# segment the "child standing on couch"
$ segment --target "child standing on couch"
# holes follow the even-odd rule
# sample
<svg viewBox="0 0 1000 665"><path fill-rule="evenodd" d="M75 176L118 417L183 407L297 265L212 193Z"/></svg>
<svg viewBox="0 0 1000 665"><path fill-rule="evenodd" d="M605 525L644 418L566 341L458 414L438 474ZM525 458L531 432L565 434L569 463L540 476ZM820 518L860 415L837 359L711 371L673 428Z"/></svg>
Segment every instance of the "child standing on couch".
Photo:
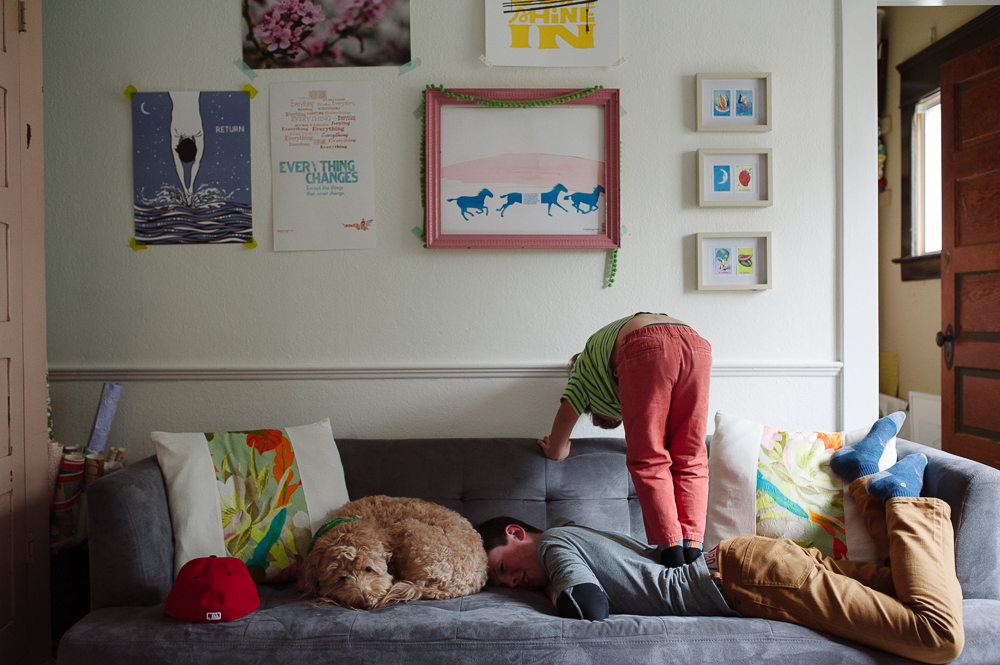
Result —
<svg viewBox="0 0 1000 665"><path fill-rule="evenodd" d="M708 486L706 435L712 346L685 323L664 314L641 312L609 324L587 339L584 351L577 355L549 436L538 442L548 459L563 460L572 446L569 437L579 417L589 412L595 425L611 430L624 423L627 445L626 462L640 503L648 543L664 547L660 553L662 565L675 568L700 557L706 521Z"/></svg>

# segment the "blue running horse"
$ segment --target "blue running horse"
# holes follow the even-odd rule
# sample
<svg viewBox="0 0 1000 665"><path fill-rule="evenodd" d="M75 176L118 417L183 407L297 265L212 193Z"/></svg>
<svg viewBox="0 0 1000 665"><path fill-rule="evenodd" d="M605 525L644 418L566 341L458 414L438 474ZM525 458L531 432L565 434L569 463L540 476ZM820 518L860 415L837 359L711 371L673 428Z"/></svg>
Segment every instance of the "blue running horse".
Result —
<svg viewBox="0 0 1000 665"><path fill-rule="evenodd" d="M592 193L576 192L565 197L564 200L573 200L573 206L577 211L585 214L593 211L598 208L598 201L600 194L605 191L604 186L598 185ZM590 206L586 211L582 210L581 203Z"/></svg>
<svg viewBox="0 0 1000 665"><path fill-rule="evenodd" d="M469 220L465 213L470 210L477 212L484 212L488 215L489 208L485 204L485 198L488 197L492 198L493 194L489 190L484 188L475 196L466 196L446 200L449 202L456 202L460 208L463 219Z"/></svg>
<svg viewBox="0 0 1000 665"><path fill-rule="evenodd" d="M568 191L566 187L561 184L557 184L551 191L541 194L541 202L544 204L548 204L548 215L552 217L551 209L552 205L555 205L561 209L568 212L566 209L561 206L558 202L559 193Z"/></svg>
<svg viewBox="0 0 1000 665"><path fill-rule="evenodd" d="M506 200L502 207L496 210L501 213L501 218L506 209L515 203L523 204L523 198L522 193L514 192L505 195L501 195L500 198L506 199Z"/></svg>

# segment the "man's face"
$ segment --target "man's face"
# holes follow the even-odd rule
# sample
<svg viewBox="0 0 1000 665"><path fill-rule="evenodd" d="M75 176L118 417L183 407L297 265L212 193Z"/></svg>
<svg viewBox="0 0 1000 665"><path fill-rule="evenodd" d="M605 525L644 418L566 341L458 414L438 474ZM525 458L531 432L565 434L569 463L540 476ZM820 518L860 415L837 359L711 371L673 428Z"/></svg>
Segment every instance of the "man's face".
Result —
<svg viewBox="0 0 1000 665"><path fill-rule="evenodd" d="M539 559L533 538L529 538L525 532L517 526L512 525L508 527L507 544L495 548L488 553L488 584L512 588L542 589L549 584L549 579Z"/></svg>

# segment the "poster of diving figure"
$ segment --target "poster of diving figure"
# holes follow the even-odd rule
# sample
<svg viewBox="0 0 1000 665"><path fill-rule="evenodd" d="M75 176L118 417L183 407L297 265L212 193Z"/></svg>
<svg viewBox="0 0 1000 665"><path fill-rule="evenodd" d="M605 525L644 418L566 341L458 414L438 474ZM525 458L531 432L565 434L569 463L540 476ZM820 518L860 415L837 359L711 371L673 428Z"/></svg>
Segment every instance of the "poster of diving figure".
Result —
<svg viewBox="0 0 1000 665"><path fill-rule="evenodd" d="M275 250L321 250L374 248L376 234L371 85L366 81L342 82L317 81L300 83L275 83L270 86L271 121L271 174Z"/></svg>
<svg viewBox="0 0 1000 665"><path fill-rule="evenodd" d="M604 233L606 176L605 169L604 109L599 106L565 106L530 108L485 108L478 106L445 106L441 111L441 229L443 234L598 235Z"/></svg>
<svg viewBox="0 0 1000 665"><path fill-rule="evenodd" d="M134 210L136 241L142 245L240 243L252 242L250 99L245 92L182 92L137 92L132 99Z"/></svg>

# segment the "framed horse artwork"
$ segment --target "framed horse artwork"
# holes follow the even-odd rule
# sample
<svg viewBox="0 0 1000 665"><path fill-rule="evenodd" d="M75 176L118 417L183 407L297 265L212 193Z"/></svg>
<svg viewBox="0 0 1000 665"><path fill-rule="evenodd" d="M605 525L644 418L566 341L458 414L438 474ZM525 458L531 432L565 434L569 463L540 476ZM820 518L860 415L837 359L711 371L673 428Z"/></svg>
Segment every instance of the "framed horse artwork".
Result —
<svg viewBox="0 0 1000 665"><path fill-rule="evenodd" d="M425 95L425 157L426 243L428 248L574 248L610 249L620 247L620 114L618 89L595 88L580 90L548 89L447 89L430 86Z"/></svg>

